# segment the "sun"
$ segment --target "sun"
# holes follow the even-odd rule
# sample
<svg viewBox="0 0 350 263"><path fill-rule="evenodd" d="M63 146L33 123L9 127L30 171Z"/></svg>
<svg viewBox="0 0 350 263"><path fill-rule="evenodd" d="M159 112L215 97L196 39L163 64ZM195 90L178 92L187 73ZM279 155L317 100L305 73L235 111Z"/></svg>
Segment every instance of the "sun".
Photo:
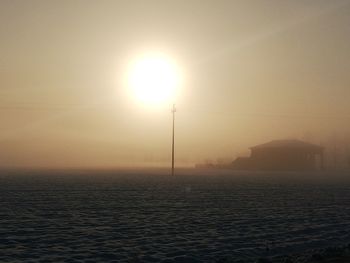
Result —
<svg viewBox="0 0 350 263"><path fill-rule="evenodd" d="M138 58L131 63L128 76L128 85L132 94L132 96L137 98L137 100L144 104L156 106L173 102L176 98L180 82L180 75L178 66L172 59L163 54L153 54L144 55Z"/></svg>

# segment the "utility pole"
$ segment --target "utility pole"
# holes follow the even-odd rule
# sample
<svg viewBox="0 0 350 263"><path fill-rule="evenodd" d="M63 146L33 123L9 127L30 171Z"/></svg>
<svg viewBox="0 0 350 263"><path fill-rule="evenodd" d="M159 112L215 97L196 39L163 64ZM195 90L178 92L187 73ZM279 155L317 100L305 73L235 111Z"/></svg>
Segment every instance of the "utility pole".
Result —
<svg viewBox="0 0 350 263"><path fill-rule="evenodd" d="M174 103L171 111L172 113L172 168L171 173L173 177L174 174L174 154L175 150L174 152L175 136L175 116L176 110L175 105Z"/></svg>

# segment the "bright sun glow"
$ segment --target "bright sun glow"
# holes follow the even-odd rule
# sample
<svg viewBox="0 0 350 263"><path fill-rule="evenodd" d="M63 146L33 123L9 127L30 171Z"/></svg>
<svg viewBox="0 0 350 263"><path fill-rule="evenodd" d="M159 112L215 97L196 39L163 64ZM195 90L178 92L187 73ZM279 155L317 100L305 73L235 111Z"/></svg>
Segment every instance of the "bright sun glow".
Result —
<svg viewBox="0 0 350 263"><path fill-rule="evenodd" d="M172 60L161 54L151 54L141 57L132 64L128 76L128 83L134 96L140 101L145 104L154 105L152 106L173 102L177 94L180 81L180 76L179 71L176 65Z"/></svg>

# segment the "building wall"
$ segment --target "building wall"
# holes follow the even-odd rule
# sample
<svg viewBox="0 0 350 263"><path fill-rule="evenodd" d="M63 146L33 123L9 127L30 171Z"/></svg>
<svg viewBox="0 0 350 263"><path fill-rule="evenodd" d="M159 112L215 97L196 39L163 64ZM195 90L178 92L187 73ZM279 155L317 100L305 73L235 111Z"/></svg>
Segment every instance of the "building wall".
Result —
<svg viewBox="0 0 350 263"><path fill-rule="evenodd" d="M312 170L316 169L315 162L315 153L302 149L295 149L278 148L274 149L252 149L251 161L251 165L256 169L269 170Z"/></svg>

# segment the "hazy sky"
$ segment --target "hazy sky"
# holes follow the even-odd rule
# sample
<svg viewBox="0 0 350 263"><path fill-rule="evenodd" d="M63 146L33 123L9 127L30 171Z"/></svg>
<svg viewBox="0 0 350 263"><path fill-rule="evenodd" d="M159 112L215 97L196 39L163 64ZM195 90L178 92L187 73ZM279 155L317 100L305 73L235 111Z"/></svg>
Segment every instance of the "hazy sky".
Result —
<svg viewBox="0 0 350 263"><path fill-rule="evenodd" d="M341 137L345 140L350 131L350 0L293 0L192 1L188 0L138 1L70 1L0 0L0 166L91 167L108 167L120 165L163 164L170 160L171 116L170 107L155 110L141 107L131 98L121 80L125 77L125 67L130 59L143 52L159 50L170 55L181 65L185 79L180 96L176 102L178 108L176 125L177 135L176 157L179 162L188 164L206 158L233 157L242 153L250 146L274 139L292 138L303 139L316 143L326 143L329 138Z"/></svg>

